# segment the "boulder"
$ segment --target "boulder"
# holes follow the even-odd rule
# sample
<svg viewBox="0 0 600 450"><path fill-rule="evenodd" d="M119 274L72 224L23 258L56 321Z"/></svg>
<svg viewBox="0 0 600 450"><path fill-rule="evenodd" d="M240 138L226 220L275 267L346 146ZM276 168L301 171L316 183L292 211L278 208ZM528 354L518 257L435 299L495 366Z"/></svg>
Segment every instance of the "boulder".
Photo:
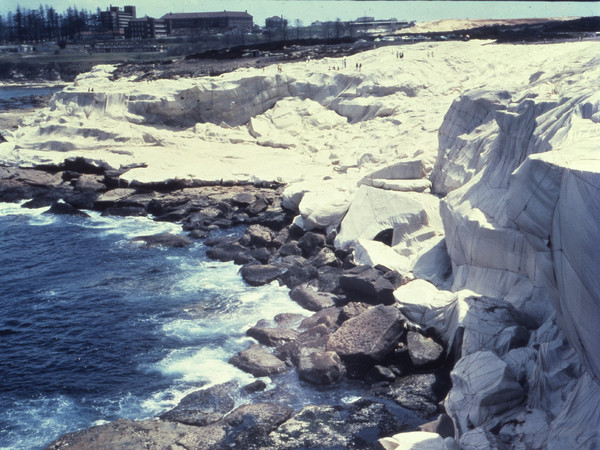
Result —
<svg viewBox="0 0 600 450"><path fill-rule="evenodd" d="M253 327L247 330L246 335L255 339L262 344L271 347L275 347L286 343L295 340L299 333L295 330L284 328L271 328Z"/></svg>
<svg viewBox="0 0 600 450"><path fill-rule="evenodd" d="M317 233L309 231L302 236L298 241L298 245L302 251L304 257L309 258L315 256L326 244L326 239L324 235Z"/></svg>
<svg viewBox="0 0 600 450"><path fill-rule="evenodd" d="M346 295L348 299L373 304L378 304L391 305L395 303L394 294L395 287L378 271L367 266L359 266L346 272L339 278L340 286Z"/></svg>
<svg viewBox="0 0 600 450"><path fill-rule="evenodd" d="M336 328L338 323L341 311L341 308L335 307L330 307L321 310L317 312L311 316L303 320L300 324L300 329L309 329L321 324L325 325L329 329Z"/></svg>
<svg viewBox="0 0 600 450"><path fill-rule="evenodd" d="M229 382L211 387L191 393L185 396L175 408L161 414L160 417L163 420L198 426L203 426L218 421L234 408L235 404L235 394L238 388L237 384L233 382Z"/></svg>
<svg viewBox="0 0 600 450"><path fill-rule="evenodd" d="M301 351L298 360L298 374L300 378L311 383L319 385L327 385L339 380L343 375L345 370L341 360L335 352L327 351L313 351L309 352Z"/></svg>
<svg viewBox="0 0 600 450"><path fill-rule="evenodd" d="M421 431L436 433L445 438L450 437L454 438L454 425L451 417L444 413L439 415L437 419L419 426L418 429ZM515 432L512 436L514 437L516 434Z"/></svg>
<svg viewBox="0 0 600 450"><path fill-rule="evenodd" d="M187 247L193 244L192 240L185 236L171 234L169 233L161 233L155 235L139 236L131 239L131 241L136 242L142 242L148 247Z"/></svg>
<svg viewBox="0 0 600 450"><path fill-rule="evenodd" d="M251 254L250 250L236 242L226 243L213 246L207 249L206 253L207 257L224 262L231 261L238 265L255 262L255 258Z"/></svg>
<svg viewBox="0 0 600 450"><path fill-rule="evenodd" d="M274 234L272 230L265 226L257 224L254 224L249 226L244 235L241 242L245 245L255 247L265 247L274 245Z"/></svg>
<svg viewBox="0 0 600 450"><path fill-rule="evenodd" d="M283 259L283 260L280 264L282 267L282 273L278 278L281 283L291 289L298 285L319 277L319 271L306 260L304 258L296 256L290 256Z"/></svg>
<svg viewBox="0 0 600 450"><path fill-rule="evenodd" d="M336 306L337 296L329 293L319 292L312 288L306 284L302 284L297 286L290 291L290 297L302 307L311 311L319 311L326 308Z"/></svg>
<svg viewBox="0 0 600 450"><path fill-rule="evenodd" d="M327 350L336 352L345 362L363 370L385 359L397 346L405 331L403 320L399 311L396 307L379 305L343 323L331 336L327 345Z"/></svg>
<svg viewBox="0 0 600 450"><path fill-rule="evenodd" d="M381 397L389 398L404 408L413 411L421 417L431 419L439 413L438 403L443 399L448 387L435 374L429 373L423 374L412 374L398 378L392 383L386 386L372 388L373 395Z"/></svg>
<svg viewBox="0 0 600 450"><path fill-rule="evenodd" d="M409 355L412 362L415 367L430 366L439 361L444 351L443 347L430 338L424 336L419 333L411 331L407 331L407 346Z"/></svg>
<svg viewBox="0 0 600 450"><path fill-rule="evenodd" d="M419 419L390 405L367 399L361 399L347 406L337 405L315 405L307 406L272 432L265 444L265 448L341 448L358 449L375 448L378 439L415 427L419 423Z"/></svg>
<svg viewBox="0 0 600 450"><path fill-rule="evenodd" d="M88 214L75 208L68 203L60 202L54 202L48 210L44 212L44 214L67 215L87 218L91 217Z"/></svg>
<svg viewBox="0 0 600 450"><path fill-rule="evenodd" d="M240 269L240 273L243 279L251 286L260 286L271 282L277 279L287 272L286 269L278 266L267 264L246 264Z"/></svg>
<svg viewBox="0 0 600 450"><path fill-rule="evenodd" d="M112 216L123 217L134 216L132 217L146 216L147 213L144 207L140 206L121 206L118 205L106 208L102 213L102 216Z"/></svg>
<svg viewBox="0 0 600 450"><path fill-rule="evenodd" d="M82 174L75 180L74 185L75 189L82 192L95 192L102 191L106 190L106 186L103 181L105 176L101 175Z"/></svg>
<svg viewBox="0 0 600 450"><path fill-rule="evenodd" d="M247 349L230 358L229 363L244 371L249 373L257 377L267 376L284 372L287 370L285 363L269 352L263 345L253 344Z"/></svg>

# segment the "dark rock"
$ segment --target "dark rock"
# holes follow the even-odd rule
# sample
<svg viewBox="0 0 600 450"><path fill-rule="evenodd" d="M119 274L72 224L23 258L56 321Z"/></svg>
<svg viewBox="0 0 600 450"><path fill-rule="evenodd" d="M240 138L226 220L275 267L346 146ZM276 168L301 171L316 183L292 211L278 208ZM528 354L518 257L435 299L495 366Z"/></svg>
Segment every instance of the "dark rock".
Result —
<svg viewBox="0 0 600 450"><path fill-rule="evenodd" d="M292 241L282 245L279 249L278 252L281 257L292 256L290 255L295 255L297 256L302 254L302 250L300 248L297 243L297 241Z"/></svg>
<svg viewBox="0 0 600 450"><path fill-rule="evenodd" d="M223 422L226 426L226 430L227 437L223 440L221 448L233 447L242 448L254 448L263 447L261 445L270 433L292 416L293 411L290 407L269 403L256 403L241 406L224 418ZM189 447L185 448L203 448L197 446Z"/></svg>
<svg viewBox="0 0 600 450"><path fill-rule="evenodd" d="M410 281L410 278L404 276L397 271L393 270L388 270L390 271L385 272L383 276L386 279L393 285L394 289L396 289L406 284Z"/></svg>
<svg viewBox="0 0 600 450"><path fill-rule="evenodd" d="M298 374L300 378L311 383L319 385L327 385L337 381L343 376L345 369L340 358L335 352L327 351L313 351L309 352L301 351L298 360Z"/></svg>
<svg viewBox="0 0 600 450"><path fill-rule="evenodd" d="M343 291L340 286L340 279L345 273L343 269L341 268L329 266L325 266L318 268L318 285L319 291L334 293L339 297L342 295L345 299L345 295Z"/></svg>
<svg viewBox="0 0 600 450"><path fill-rule="evenodd" d="M286 269L278 266L266 264L248 264L241 267L240 273L243 279L251 286L260 286L269 283L282 276L286 271Z"/></svg>
<svg viewBox="0 0 600 450"><path fill-rule="evenodd" d="M451 417L444 413L439 415L438 418L431 422L429 422L419 426L418 429L421 431L437 433L444 438L449 437L454 437L454 425Z"/></svg>
<svg viewBox="0 0 600 450"><path fill-rule="evenodd" d="M89 428L64 435L53 442L46 448L50 450L69 449L86 449L90 448L107 449L175 448L176 442L194 439L195 448L216 449L225 436L224 431L219 427L212 425L205 427L197 427L174 422L169 422L153 420L136 421L121 419L114 422Z"/></svg>
<svg viewBox="0 0 600 450"><path fill-rule="evenodd" d="M278 327L293 328L297 327L299 324L306 316L301 314L289 313L282 313L275 316L274 320Z"/></svg>
<svg viewBox="0 0 600 450"><path fill-rule="evenodd" d="M293 217L281 210L273 210L269 209L264 212L258 215L259 221L262 224L274 230L280 230L284 228L289 225L293 218Z"/></svg>
<svg viewBox="0 0 600 450"><path fill-rule="evenodd" d="M203 210L191 213L188 217L186 217L182 223L183 229L187 231L198 229L204 229L223 213L221 211L215 208L204 208Z"/></svg>
<svg viewBox="0 0 600 450"><path fill-rule="evenodd" d="M188 236L193 239L197 239L197 240L206 238L208 236L208 232L200 230L193 230L188 233Z"/></svg>
<svg viewBox="0 0 600 450"><path fill-rule="evenodd" d="M257 380L247 385L242 388L243 391L249 394L254 394L252 393L260 392L265 390L267 386L265 382L261 380Z"/></svg>
<svg viewBox="0 0 600 450"><path fill-rule="evenodd" d="M234 408L235 404L235 400L233 394L237 391L238 387L237 383L233 382L218 385L202 390L196 391L184 397L175 408L160 415L162 420L184 423L189 425L202 426L218 421Z"/></svg>
<svg viewBox="0 0 600 450"><path fill-rule="evenodd" d="M21 205L22 208L35 209L52 206L51 205L56 202L55 201L49 198L42 197L38 197L30 200Z"/></svg>
<svg viewBox="0 0 600 450"><path fill-rule="evenodd" d="M284 423L269 435L264 447L281 449L306 448L335 449L376 449L378 439L413 429L420 423L420 419L403 411L390 403L383 403L367 399L362 399L347 406L337 405L313 405L303 408L300 412Z"/></svg>
<svg viewBox="0 0 600 450"><path fill-rule="evenodd" d="M339 322L342 323L348 320L361 314L371 308L371 306L365 303L355 302L350 302L343 307L340 314Z"/></svg>
<svg viewBox="0 0 600 450"><path fill-rule="evenodd" d="M304 256L307 258L315 256L326 244L324 235L315 233L310 231L304 234L298 241L298 244L302 251Z"/></svg>
<svg viewBox="0 0 600 450"><path fill-rule="evenodd" d="M279 277L280 282L291 289L300 284L318 278L319 274L317 269L308 263L304 258L297 256L288 256L281 261L281 266L287 268Z"/></svg>
<svg viewBox="0 0 600 450"><path fill-rule="evenodd" d="M272 254L267 248L263 247L262 248L258 248L250 250L250 254L254 259L263 264L267 264L270 261Z"/></svg>
<svg viewBox="0 0 600 450"><path fill-rule="evenodd" d="M224 262L230 261L234 261L234 263L239 265L254 262L255 260L248 249L235 242L234 243L215 246L207 249L206 253L207 257Z"/></svg>
<svg viewBox="0 0 600 450"><path fill-rule="evenodd" d="M190 246L194 243L188 238L189 237L167 233L159 233L161 234L142 236L136 237L130 240L137 242L144 242L147 247L178 247L178 248Z"/></svg>
<svg viewBox="0 0 600 450"><path fill-rule="evenodd" d="M343 290L349 299L375 304L391 305L395 303L395 299L393 293L395 289L391 282L383 277L380 272L367 266L359 266L346 272L340 279L340 286Z"/></svg>
<svg viewBox="0 0 600 450"><path fill-rule="evenodd" d="M254 224L249 226L244 235L242 239L244 245L256 247L265 247L273 245L274 233L268 228L262 225Z"/></svg>
<svg viewBox="0 0 600 450"><path fill-rule="evenodd" d="M390 398L403 407L410 410L414 411L422 417L429 419L433 418L438 412L438 403L444 398L447 391L442 389L443 388L435 374L429 373L425 374L412 374L398 379L390 385L383 387L377 387L372 390L374 395Z"/></svg>
<svg viewBox="0 0 600 450"><path fill-rule="evenodd" d="M337 266L341 266L341 262L337 259L332 250L324 246L316 255L309 259L309 263L315 267L319 268L320 267L331 265Z"/></svg>
<svg viewBox="0 0 600 450"><path fill-rule="evenodd" d="M66 215L89 218L90 216L88 214L77 209L67 203L59 202L55 202L46 212L45 210L44 214L49 214Z"/></svg>
<svg viewBox="0 0 600 450"><path fill-rule="evenodd" d="M302 307L311 311L319 311L326 308L336 306L337 297L334 295L329 293L319 292L305 284L301 284L293 288L290 292L290 297Z"/></svg>
<svg viewBox="0 0 600 450"><path fill-rule="evenodd" d="M431 366L440 360L444 351L443 347L430 338L428 338L416 332L408 331L407 334L407 346L409 355L412 362L415 367Z"/></svg>
<svg viewBox="0 0 600 450"><path fill-rule="evenodd" d="M232 199L232 203L237 206L241 206L245 207L251 204L256 201L256 197L252 194L248 193L240 193L235 195Z"/></svg>
<svg viewBox="0 0 600 450"><path fill-rule="evenodd" d="M392 382L396 379L396 375L394 373L390 368L383 366L379 365L375 365L367 374L366 379L372 382L378 382L383 381L388 382Z"/></svg>
<svg viewBox="0 0 600 450"><path fill-rule="evenodd" d="M103 182L104 176L85 174L81 174L74 182L74 186L76 190L83 192L97 192L106 190L106 186Z"/></svg>
<svg viewBox="0 0 600 450"><path fill-rule="evenodd" d="M65 181L71 181L71 180L79 178L81 175L81 173L73 171L67 170L63 172L61 178Z"/></svg>
<svg viewBox="0 0 600 450"><path fill-rule="evenodd" d="M205 245L211 247L229 244L238 243L241 237L239 236L233 236L227 235L229 236L214 236L207 239L204 242Z"/></svg>
<svg viewBox="0 0 600 450"><path fill-rule="evenodd" d="M371 366L384 360L388 355L394 351L405 331L402 316L397 307L379 305L343 323L331 336L327 345L327 350L335 351L347 364L351 365L358 376L362 373L368 371Z"/></svg>
<svg viewBox="0 0 600 450"><path fill-rule="evenodd" d="M88 158L80 157L76 157L65 159L63 164L64 170L82 173L83 174L104 174L107 170L111 170L113 168L105 162Z"/></svg>
<svg viewBox="0 0 600 450"><path fill-rule="evenodd" d="M300 355L315 351L320 351L324 352L330 333L328 328L323 324L319 324L300 333L295 341L289 342L278 347L274 350L274 354L280 359L298 367Z"/></svg>
<svg viewBox="0 0 600 450"><path fill-rule="evenodd" d="M257 377L268 376L274 374L285 372L286 368L285 363L272 354L265 348L261 345L254 344L245 350L232 357L229 362L236 367Z"/></svg>
<svg viewBox="0 0 600 450"><path fill-rule="evenodd" d="M337 327L338 322L341 310L341 308L334 307L330 307L317 312L310 317L303 320L300 325L300 329L307 329L312 328L320 324L324 325L330 330Z"/></svg>
<svg viewBox="0 0 600 450"><path fill-rule="evenodd" d="M114 206L105 209L102 213L102 216L117 216L121 217L132 216L145 216L146 212L144 208L140 206Z"/></svg>
<svg viewBox="0 0 600 450"><path fill-rule="evenodd" d="M254 202L246 208L246 212L251 216L255 216L265 211L266 211L269 206L269 203L263 198L259 198Z"/></svg>
<svg viewBox="0 0 600 450"><path fill-rule="evenodd" d="M294 330L283 328L269 328L253 327L247 330L246 335L255 339L262 344L271 347L275 347L294 340L296 339L299 333Z"/></svg>

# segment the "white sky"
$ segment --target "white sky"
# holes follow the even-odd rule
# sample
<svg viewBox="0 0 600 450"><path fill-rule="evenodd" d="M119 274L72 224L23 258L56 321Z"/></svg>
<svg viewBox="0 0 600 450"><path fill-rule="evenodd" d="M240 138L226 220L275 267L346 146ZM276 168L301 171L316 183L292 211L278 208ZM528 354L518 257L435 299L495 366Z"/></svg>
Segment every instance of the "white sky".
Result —
<svg viewBox="0 0 600 450"><path fill-rule="evenodd" d="M144 16L159 17L170 12L204 12L224 10L237 11L247 10L254 18L254 23L263 26L265 18L275 15L282 15L289 20L291 25L295 25L295 20L300 19L305 26L316 20L353 20L360 16L373 16L377 19L397 18L399 20L410 20L423 21L447 18L520 18L600 15L600 2L585 2L471 1L347 1L325 0L180 0L169 2L154 0L113 0L111 5L122 7L128 4L135 4L139 18ZM98 7L105 11L111 4L111 0L69 0L0 0L0 14L16 10L17 4L26 9L37 9L40 4L50 4L59 12L64 12L70 6L76 5L80 9L95 11Z"/></svg>

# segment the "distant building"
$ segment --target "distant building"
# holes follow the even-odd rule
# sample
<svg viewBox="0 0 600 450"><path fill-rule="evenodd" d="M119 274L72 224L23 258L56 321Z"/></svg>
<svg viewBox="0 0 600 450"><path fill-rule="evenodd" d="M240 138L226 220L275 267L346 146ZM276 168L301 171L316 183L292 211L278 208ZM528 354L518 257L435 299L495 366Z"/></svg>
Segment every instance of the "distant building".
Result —
<svg viewBox="0 0 600 450"><path fill-rule="evenodd" d="M109 10L100 12L100 19L101 25L104 29L112 31L114 35L124 35L127 25L129 21L136 18L136 6L124 6L123 11L118 7L110 6Z"/></svg>
<svg viewBox="0 0 600 450"><path fill-rule="evenodd" d="M164 20L147 17L141 18L131 19L125 29L125 37L128 39L154 39L167 36L167 28Z"/></svg>
<svg viewBox="0 0 600 450"><path fill-rule="evenodd" d="M276 16L272 16L274 17L267 18L265 21L265 28L269 30L281 30L286 27L287 27L288 23L288 21L282 17Z"/></svg>
<svg viewBox="0 0 600 450"><path fill-rule="evenodd" d="M185 30L191 32L222 32L235 29L243 31L251 31L253 27L253 17L246 12L222 11L224 12L182 13L170 13L160 17L165 23L169 35L177 34L177 30Z"/></svg>

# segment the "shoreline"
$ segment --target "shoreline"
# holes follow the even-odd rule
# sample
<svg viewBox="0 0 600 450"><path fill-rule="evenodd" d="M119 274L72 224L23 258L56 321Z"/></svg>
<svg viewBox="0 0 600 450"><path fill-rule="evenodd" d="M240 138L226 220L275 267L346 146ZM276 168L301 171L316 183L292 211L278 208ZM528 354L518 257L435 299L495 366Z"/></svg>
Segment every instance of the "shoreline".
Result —
<svg viewBox="0 0 600 450"><path fill-rule="evenodd" d="M251 287L277 280L289 288L291 298L315 313L301 322L297 319L276 325L281 319L266 317L264 321L249 329L247 334L260 343L251 350L260 350L260 354L246 357L245 350L240 353L242 361L230 361L243 370L257 376L273 375L274 390L265 391L258 381L249 387L235 387L228 383L201 390L192 395L224 397L222 390L226 384L230 396L236 388L244 392L255 390L253 403L258 411L270 408L282 408L279 397L286 398L285 385L278 384L278 372L288 372L319 389L329 389L347 381L344 373L355 371L348 381L360 383L370 401L354 404L311 405L299 411L285 410L285 419L280 425L311 408L325 413L332 406L342 410L367 412L377 404L378 413L370 418L383 426L383 420L397 423L384 434L376 435L380 438L406 430L409 422L416 431L415 422L436 419L437 404L446 394L436 386L450 374L437 348L437 356L420 368L412 367L408 347L394 357L396 344L388 344L387 356L373 369L367 355L359 366L335 357L331 363L307 368L302 354L334 354L313 342L315 333L325 340L350 319L390 304L385 294L370 298L370 303L356 302L361 291L340 288L340 279L352 277L357 268L344 252L332 251L331 238L317 232L305 232L291 224L294 216L281 207L281 188L242 186L171 187L158 192L143 186L137 187L137 193L114 182L114 170L106 167L103 174L89 161L68 162L60 173L57 167L48 167L43 171L32 169L16 169L10 180L27 179L20 188L13 184L10 189L2 189L2 201L11 197L11 193L26 197L33 193L25 191L27 186L34 190L41 189L41 178L48 176L63 178L67 170L75 191L82 189L86 179L85 191L90 194L89 178L112 178L113 189L96 185L98 196L94 209L110 215L122 216L154 213L154 220L179 222L191 239L201 239L208 247L207 256L223 262L232 260L239 265L241 275ZM208 420L191 421L190 417L200 414L189 406L189 398L181 401L180 406L162 413L160 422L207 427L219 423L228 431L230 416L238 411L224 411ZM111 446L126 436L114 436L114 423L66 434L50 444L47 448L62 448L80 444L89 439L110 439ZM43 195L32 194L34 198L22 207L38 207L50 203L50 212L78 215L78 210L67 208L65 203L52 203L52 199L65 196L65 187L46 185ZM397 407L408 407L404 424L389 411L387 390L396 390L395 381L402 386L404 399ZM225 229L242 224L248 227L245 234L235 239L209 239L209 231L219 228ZM403 281L397 272L380 269L378 280L363 277L367 287L390 279L395 283L386 285L388 294ZM142 236L148 245L177 246L188 244L175 236ZM186 216L181 203L212 203L204 209ZM248 448L262 445L267 434L278 430L272 425L269 433L260 433L251 441L244 441ZM279 358L280 364L274 370L264 358L273 358L271 351ZM133 430L155 420L126 423ZM411 389L417 397L424 395L422 403L409 400ZM374 448L375 440L369 442L363 441L357 448ZM360 276L368 269L370 277L378 273L367 267L358 267ZM362 428L358 427L347 439L357 438ZM406 339L405 332L398 330L396 339ZM260 423L265 420L262 412L255 412ZM375 318L361 326L376 326ZM237 436L237 430L227 432L230 439ZM256 268L262 269L254 274L244 272ZM205 407L200 403L193 403L200 411ZM82 171L76 176L75 167ZM429 390L430 394L417 394ZM210 212L213 216L201 214Z"/></svg>

